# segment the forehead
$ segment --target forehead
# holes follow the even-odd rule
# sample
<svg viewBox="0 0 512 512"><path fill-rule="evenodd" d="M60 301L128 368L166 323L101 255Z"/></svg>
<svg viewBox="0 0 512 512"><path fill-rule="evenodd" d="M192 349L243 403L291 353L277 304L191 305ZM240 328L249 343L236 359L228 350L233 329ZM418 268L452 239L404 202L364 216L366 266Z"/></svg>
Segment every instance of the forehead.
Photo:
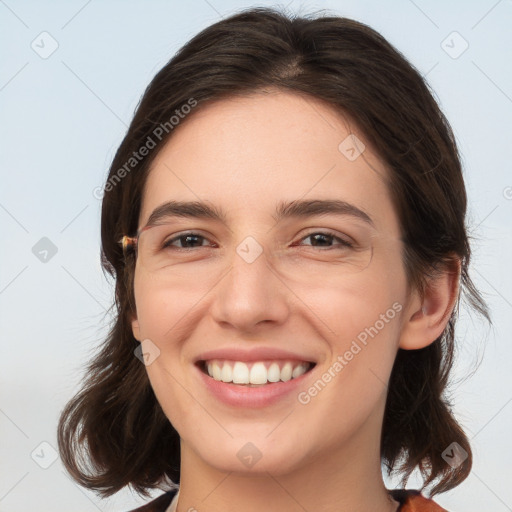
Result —
<svg viewBox="0 0 512 512"><path fill-rule="evenodd" d="M227 212L232 222L271 218L279 203L310 199L326 199L343 200L368 213L375 220L376 228L394 234L398 234L398 223L386 184L388 172L356 124L323 102L311 97L282 92L269 91L221 100L204 105L190 115L182 125L178 127L153 161L144 189L140 225L144 225L153 210L167 201L207 201Z"/></svg>

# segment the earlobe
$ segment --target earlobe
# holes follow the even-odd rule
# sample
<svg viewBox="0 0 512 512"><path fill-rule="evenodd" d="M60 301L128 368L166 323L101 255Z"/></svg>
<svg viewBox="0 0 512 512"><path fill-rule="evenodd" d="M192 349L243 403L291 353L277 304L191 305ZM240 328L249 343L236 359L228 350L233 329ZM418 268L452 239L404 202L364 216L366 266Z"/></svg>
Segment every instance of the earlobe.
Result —
<svg viewBox="0 0 512 512"><path fill-rule="evenodd" d="M414 350L423 348L434 342L443 332L446 327L457 302L459 292L460 270L460 258L454 258L453 263L434 278L430 278L426 285L424 294L421 298L418 292L414 292L411 297L410 306L407 310L400 338L399 347L406 350Z"/></svg>

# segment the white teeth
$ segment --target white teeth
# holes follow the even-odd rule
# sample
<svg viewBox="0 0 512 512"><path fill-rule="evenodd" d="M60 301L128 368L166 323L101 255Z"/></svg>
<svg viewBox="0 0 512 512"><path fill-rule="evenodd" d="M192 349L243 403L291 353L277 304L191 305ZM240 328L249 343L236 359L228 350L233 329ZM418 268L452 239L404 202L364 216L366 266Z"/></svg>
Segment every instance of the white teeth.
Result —
<svg viewBox="0 0 512 512"><path fill-rule="evenodd" d="M296 378L306 373L307 369L307 365L305 364L300 364L293 369L292 374L292 378Z"/></svg>
<svg viewBox="0 0 512 512"><path fill-rule="evenodd" d="M267 371L263 362L259 362L252 365L250 372L249 380L251 384L265 384L267 381Z"/></svg>
<svg viewBox="0 0 512 512"><path fill-rule="evenodd" d="M221 380L224 382L229 383L227 382L232 382L232 369L230 365L228 364L224 364L222 368L221 375Z"/></svg>
<svg viewBox="0 0 512 512"><path fill-rule="evenodd" d="M212 375L214 379L220 381L221 379L221 369L218 363L216 362L214 362L211 364L212 368Z"/></svg>
<svg viewBox="0 0 512 512"><path fill-rule="evenodd" d="M293 369L291 363L287 362L283 367L281 371L281 380L286 382L292 378L292 371Z"/></svg>
<svg viewBox="0 0 512 512"><path fill-rule="evenodd" d="M267 374L267 380L270 382L278 382L280 379L280 369L278 364L276 363L272 363L269 368Z"/></svg>
<svg viewBox="0 0 512 512"><path fill-rule="evenodd" d="M237 362L234 364L232 376L233 383L238 384L249 384L249 370L246 364L241 362Z"/></svg>
<svg viewBox="0 0 512 512"><path fill-rule="evenodd" d="M288 361L279 363L275 361L269 364L262 361L247 364L247 363L238 361L234 362L226 361L213 360L207 362L206 367L208 375L218 381L244 385L262 385L281 381L285 382L301 376L309 370L310 364L306 362L297 363Z"/></svg>

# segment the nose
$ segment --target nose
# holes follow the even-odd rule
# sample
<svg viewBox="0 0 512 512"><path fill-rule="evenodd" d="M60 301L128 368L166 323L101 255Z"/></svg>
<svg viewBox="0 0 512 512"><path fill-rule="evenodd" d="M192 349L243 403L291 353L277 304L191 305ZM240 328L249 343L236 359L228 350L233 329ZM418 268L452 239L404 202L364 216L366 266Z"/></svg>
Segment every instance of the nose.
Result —
<svg viewBox="0 0 512 512"><path fill-rule="evenodd" d="M289 316L290 308L289 300L291 292L272 266L263 251L253 262L247 261L237 253L233 256L231 268L218 284L213 291L215 297L211 306L211 313L215 321L225 327L229 326L242 332L251 333L265 323L283 324Z"/></svg>

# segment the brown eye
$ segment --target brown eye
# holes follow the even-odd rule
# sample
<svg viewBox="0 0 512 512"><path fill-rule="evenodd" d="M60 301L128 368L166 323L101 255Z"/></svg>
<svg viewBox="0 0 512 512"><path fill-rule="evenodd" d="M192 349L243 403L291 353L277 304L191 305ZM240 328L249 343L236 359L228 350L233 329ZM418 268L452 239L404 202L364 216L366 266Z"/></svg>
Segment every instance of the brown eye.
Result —
<svg viewBox="0 0 512 512"><path fill-rule="evenodd" d="M350 248L354 246L346 240L327 232L315 232L308 235L301 239L304 240L311 239L311 243L305 245L310 245L313 247L324 247L328 249L332 249L338 246L345 248ZM329 245L333 242L339 242L334 245Z"/></svg>
<svg viewBox="0 0 512 512"><path fill-rule="evenodd" d="M191 249L204 246L202 242L207 241L207 238L203 236L196 233L191 232L189 233L184 233L177 236L169 239L164 242L163 247L164 248ZM175 246L175 242L179 242L182 246Z"/></svg>

